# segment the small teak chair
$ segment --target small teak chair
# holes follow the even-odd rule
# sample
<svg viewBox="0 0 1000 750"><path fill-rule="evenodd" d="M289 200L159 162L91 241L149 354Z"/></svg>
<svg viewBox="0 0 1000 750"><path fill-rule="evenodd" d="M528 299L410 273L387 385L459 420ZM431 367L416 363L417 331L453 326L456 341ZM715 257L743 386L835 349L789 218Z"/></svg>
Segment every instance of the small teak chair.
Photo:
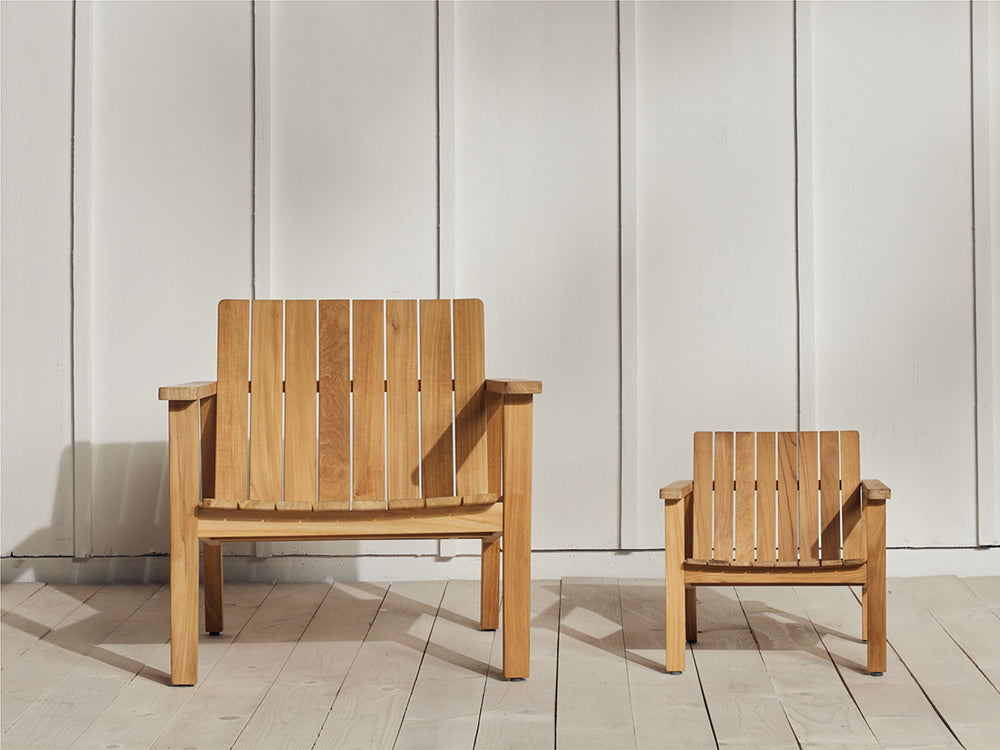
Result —
<svg viewBox="0 0 1000 750"><path fill-rule="evenodd" d="M481 628L499 627L501 539L503 543L504 677L529 677L531 455L533 394L541 393L541 382L484 378L484 312L480 299L453 300L258 300L223 300L218 307L218 380L160 388L159 399L169 401L171 649L171 680L174 685L193 685L197 679L199 541L204 544L205 629L212 634L223 630L222 543L228 542L323 539L472 538L482 539Z"/></svg>
<svg viewBox="0 0 1000 750"><path fill-rule="evenodd" d="M666 598L666 671L679 674L685 667L685 640L697 641L696 585L862 585L862 638L867 640L867 672L881 676L886 667L885 501L890 497L890 489L877 480L860 480L858 431L826 432L696 432L694 436L694 480L674 482L659 491L665 504Z"/></svg>

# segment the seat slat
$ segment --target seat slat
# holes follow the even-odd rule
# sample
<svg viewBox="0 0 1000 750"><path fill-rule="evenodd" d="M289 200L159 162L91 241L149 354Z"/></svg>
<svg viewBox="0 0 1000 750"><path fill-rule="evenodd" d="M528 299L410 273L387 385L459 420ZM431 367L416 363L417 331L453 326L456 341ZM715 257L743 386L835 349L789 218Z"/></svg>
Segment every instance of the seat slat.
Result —
<svg viewBox="0 0 1000 750"><path fill-rule="evenodd" d="M386 509L385 476L385 384L384 361L384 310L382 300L356 300L353 304L353 409L354 437L352 509L369 510Z"/></svg>
<svg viewBox="0 0 1000 750"><path fill-rule="evenodd" d="M485 392L484 312L481 299L460 299L453 302L455 422L456 494L464 496L481 496L488 492Z"/></svg>
<svg viewBox="0 0 1000 750"><path fill-rule="evenodd" d="M317 508L325 510L346 510L350 509L351 483L351 425L350 308L348 300L320 300L319 305L319 358L318 497Z"/></svg>
<svg viewBox="0 0 1000 750"><path fill-rule="evenodd" d="M778 437L778 483L777 488L778 498L777 507L778 561L793 561L798 559L798 551L797 528L798 524L797 499L798 434L794 432L779 432Z"/></svg>
<svg viewBox="0 0 1000 750"><path fill-rule="evenodd" d="M799 436L799 547L800 561L819 561L819 506L818 441L816 432L802 432Z"/></svg>
<svg viewBox="0 0 1000 750"><path fill-rule="evenodd" d="M453 464L451 346L451 304L449 300L421 300L419 308L420 328L421 411L422 466L423 497L453 497Z"/></svg>
<svg viewBox="0 0 1000 750"><path fill-rule="evenodd" d="M720 560L732 559L734 550L733 531L733 493L734 485L733 462L734 441L732 432L715 432L714 501L714 544L713 559Z"/></svg>
<svg viewBox="0 0 1000 750"><path fill-rule="evenodd" d="M691 556L700 559L708 559L712 557L712 512L713 494L712 490L713 458L713 436L711 432L695 432L694 437L693 504L692 535L693 539Z"/></svg>
<svg viewBox="0 0 1000 750"><path fill-rule="evenodd" d="M252 304L251 348L250 439L250 476L249 497L246 507L255 509L272 508L281 497L282 479L281 455L282 445L282 343L283 305L280 300L255 300Z"/></svg>
<svg viewBox="0 0 1000 750"><path fill-rule="evenodd" d="M867 554L861 511L860 463L859 454L859 433L855 431L844 431L840 433L841 441L841 474L842 498L843 554L845 558L865 558Z"/></svg>
<svg viewBox="0 0 1000 750"><path fill-rule="evenodd" d="M835 431L822 431L820 435L820 477L821 505L820 509L821 519L821 555L824 563L841 559L840 498L840 466L839 433Z"/></svg>
<svg viewBox="0 0 1000 750"><path fill-rule="evenodd" d="M775 432L759 432L757 436L756 462L757 496L756 559L760 562L774 562L776 558L775 517L775 499L776 483L775 460Z"/></svg>
<svg viewBox="0 0 1000 750"><path fill-rule="evenodd" d="M218 305L217 415L214 505L218 507L235 507L248 497L247 474L248 461L247 448L247 385L249 370L250 305L248 300L223 300Z"/></svg>
<svg viewBox="0 0 1000 750"><path fill-rule="evenodd" d="M754 432L736 432L735 437L735 560L740 561L753 561L755 554L754 548L755 526L755 465Z"/></svg>
<svg viewBox="0 0 1000 750"><path fill-rule="evenodd" d="M317 398L317 311L316 302L311 300L295 300L286 302L285 341L285 461L284 498L278 507L311 509L317 498L317 424L316 420Z"/></svg>
<svg viewBox="0 0 1000 750"><path fill-rule="evenodd" d="M423 507L420 497L420 466L418 371L417 304L415 300L387 300L386 305L386 374L388 441L388 492L390 509Z"/></svg>

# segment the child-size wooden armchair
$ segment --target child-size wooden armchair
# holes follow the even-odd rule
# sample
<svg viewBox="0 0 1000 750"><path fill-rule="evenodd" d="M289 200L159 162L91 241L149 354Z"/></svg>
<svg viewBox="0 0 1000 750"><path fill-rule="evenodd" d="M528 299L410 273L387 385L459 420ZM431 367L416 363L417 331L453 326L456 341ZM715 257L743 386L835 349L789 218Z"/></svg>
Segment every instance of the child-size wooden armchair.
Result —
<svg viewBox="0 0 1000 750"><path fill-rule="evenodd" d="M885 502L890 496L890 489L877 480L860 480L858 431L828 432L697 432L694 436L694 479L673 483L661 489L660 496L665 502L666 596L666 671L677 674L685 669L685 640L697 641L695 586L703 585L858 584L862 586L862 637L867 640L867 671L876 676L886 669Z"/></svg>
<svg viewBox="0 0 1000 750"><path fill-rule="evenodd" d="M171 679L174 685L191 685L197 681L197 613L200 541L204 544L205 627L211 634L223 631L222 543L239 541L330 539L477 538L482 540L481 628L499 627L501 540L503 547L504 676L511 679L529 676L531 452L533 395L541 392L541 382L484 378L484 312L480 299L453 300L296 300L223 300L218 307L218 380L160 388L159 399L169 401L171 641Z"/></svg>

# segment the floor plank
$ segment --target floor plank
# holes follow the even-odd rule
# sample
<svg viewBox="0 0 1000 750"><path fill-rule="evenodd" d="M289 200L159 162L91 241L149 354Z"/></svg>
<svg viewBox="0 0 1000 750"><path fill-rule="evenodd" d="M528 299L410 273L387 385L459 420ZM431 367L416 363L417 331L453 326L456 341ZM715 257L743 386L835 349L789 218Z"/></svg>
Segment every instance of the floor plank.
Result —
<svg viewBox="0 0 1000 750"><path fill-rule="evenodd" d="M716 748L715 740L696 670L689 652L685 671L679 675L667 675L664 665L664 642L665 594L663 580L624 580L619 582L625 652L637 748L689 750Z"/></svg>
<svg viewBox="0 0 1000 750"><path fill-rule="evenodd" d="M194 693L154 744L154 748L198 748L202 750L231 747L265 695L329 590L329 583L279 583L271 591L247 624L218 661L211 673L194 687Z"/></svg>
<svg viewBox="0 0 1000 750"><path fill-rule="evenodd" d="M737 594L750 625L769 675L793 730L801 745L818 748L878 748L879 744L844 684L799 600L793 587L755 587L737 587Z"/></svg>
<svg viewBox="0 0 1000 750"><path fill-rule="evenodd" d="M796 587L796 594L822 641L842 679L881 747L910 748L956 748L961 747L937 715L934 708L892 648L887 649L887 669L883 677L873 677L866 672L866 644L861 641L861 605L849 588L838 587Z"/></svg>
<svg viewBox="0 0 1000 750"><path fill-rule="evenodd" d="M556 745L562 747L587 748L635 748L636 744L621 622L622 610L617 586L610 585L608 580L567 578L563 580L559 640L560 663L557 700ZM610 695L616 696L615 700L607 700Z"/></svg>
<svg viewBox="0 0 1000 750"><path fill-rule="evenodd" d="M5 609L0 625L0 668L5 668L15 659L24 653L99 590L99 586L78 584L44 586L33 595L10 607Z"/></svg>
<svg viewBox="0 0 1000 750"><path fill-rule="evenodd" d="M72 746L76 750L94 750L112 746L120 750L150 748L156 740L195 693L195 687L173 687L169 681L170 656L169 643L162 643L151 656L148 663L76 741ZM225 631L218 636L209 636L203 629L203 607L199 606L200 617L198 654L200 679L205 680L274 586L262 583L234 583L225 585L224 594ZM169 636L169 619L164 619L149 634L150 641Z"/></svg>
<svg viewBox="0 0 1000 750"><path fill-rule="evenodd" d="M972 577L962 579L964 584L977 594L977 595L985 605L1000 618L1000 576L994 576L992 577Z"/></svg>
<svg viewBox="0 0 1000 750"><path fill-rule="evenodd" d="M3 615L17 607L24 601L32 596L43 588L45 584L41 582L18 582L10 583L0 584L0 607L2 607Z"/></svg>
<svg viewBox="0 0 1000 750"><path fill-rule="evenodd" d="M449 581L413 691L394 747L398 750L427 748L448 749L465 749L474 747L489 669L490 655L495 635L495 631L482 631L479 626L480 588L478 581Z"/></svg>
<svg viewBox="0 0 1000 750"><path fill-rule="evenodd" d="M734 590L727 587L699 587L697 591L698 603L698 641L691 650L692 661L697 669L719 748L785 748L795 750L799 747L756 644Z"/></svg>
<svg viewBox="0 0 1000 750"><path fill-rule="evenodd" d="M363 643L384 599L388 586L384 584L352 583L339 583L333 585L265 697L235 744L237 750L256 748L263 750L279 747L310 747L318 735L341 686Z"/></svg>
<svg viewBox="0 0 1000 750"><path fill-rule="evenodd" d="M30 648L5 667L2 672L4 743L8 743L7 735L34 703L56 688L63 679L82 661L88 658L99 643L122 624L153 592L154 588L144 584L121 584L104 586L86 600L84 604L74 609Z"/></svg>
<svg viewBox="0 0 1000 750"><path fill-rule="evenodd" d="M479 750L534 748L554 748L556 728L555 719L561 585L559 581L533 581L531 587L530 677L522 681L508 681L503 679L502 666L502 624L495 637L490 658L490 675L487 681L475 747Z"/></svg>
<svg viewBox="0 0 1000 750"><path fill-rule="evenodd" d="M406 582L392 584L366 639L347 675L315 743L314 748L366 747L391 748L395 742L445 588L444 582Z"/></svg>

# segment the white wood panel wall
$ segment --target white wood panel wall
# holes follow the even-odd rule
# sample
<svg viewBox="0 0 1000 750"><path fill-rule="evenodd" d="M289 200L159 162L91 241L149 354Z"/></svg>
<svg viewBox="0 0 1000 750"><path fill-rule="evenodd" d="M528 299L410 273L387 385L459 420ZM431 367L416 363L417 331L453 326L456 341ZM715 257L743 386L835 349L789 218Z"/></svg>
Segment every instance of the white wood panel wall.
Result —
<svg viewBox="0 0 1000 750"><path fill-rule="evenodd" d="M33 5L18 3L0 3L2 31L2 197L2 378L2 555L73 554L72 374L71 361L71 168L73 44L73 6L68 2Z"/></svg>
<svg viewBox="0 0 1000 750"><path fill-rule="evenodd" d="M74 35L71 4L3 3L2 545L3 555L140 555L167 551L166 408L154 398L157 385L215 375L215 303L226 296L272 296L480 296L486 301L489 374L541 378L546 391L536 402L534 542L537 549L656 549L662 546L660 484L690 475L694 429L795 427L860 427L864 467L894 487L888 527L891 545L966 546L1000 541L996 438L1000 425L1000 282L998 16L995 6L962 3L810 4L774 3L125 3L76 5L76 175L72 171ZM333 547L275 545L276 552L330 552ZM392 552L425 554L436 547L401 542ZM335 550L364 555L384 548L359 543ZM79 464L74 509L73 439Z"/></svg>

